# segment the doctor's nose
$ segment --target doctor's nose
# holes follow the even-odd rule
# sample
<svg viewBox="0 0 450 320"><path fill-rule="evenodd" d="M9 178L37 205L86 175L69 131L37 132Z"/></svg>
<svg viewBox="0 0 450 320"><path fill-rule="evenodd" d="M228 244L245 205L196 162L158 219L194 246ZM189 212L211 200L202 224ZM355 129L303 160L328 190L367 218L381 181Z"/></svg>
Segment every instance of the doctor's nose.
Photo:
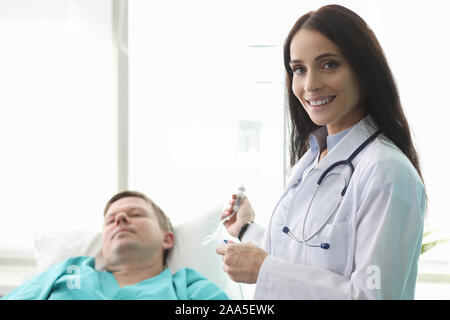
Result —
<svg viewBox="0 0 450 320"><path fill-rule="evenodd" d="M304 87L304 91L307 92L315 92L320 91L320 90L322 87L323 86L320 80L320 76L315 73L311 72L308 72L305 78Z"/></svg>

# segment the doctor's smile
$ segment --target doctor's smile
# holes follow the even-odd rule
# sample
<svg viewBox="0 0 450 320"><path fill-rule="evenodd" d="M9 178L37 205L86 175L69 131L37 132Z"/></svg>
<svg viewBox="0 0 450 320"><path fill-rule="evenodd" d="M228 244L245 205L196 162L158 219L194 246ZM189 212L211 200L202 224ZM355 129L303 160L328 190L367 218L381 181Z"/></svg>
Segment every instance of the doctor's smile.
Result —
<svg viewBox="0 0 450 320"><path fill-rule="evenodd" d="M330 96L323 98L325 97L314 98L304 99L309 105L310 109L315 111L324 109L327 106L337 97L335 96Z"/></svg>

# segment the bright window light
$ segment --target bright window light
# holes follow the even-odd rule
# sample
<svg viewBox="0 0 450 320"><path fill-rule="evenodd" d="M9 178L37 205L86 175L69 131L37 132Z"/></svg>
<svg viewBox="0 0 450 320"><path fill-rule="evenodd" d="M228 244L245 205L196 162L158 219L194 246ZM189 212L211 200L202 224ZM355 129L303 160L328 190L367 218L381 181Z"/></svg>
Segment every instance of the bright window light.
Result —
<svg viewBox="0 0 450 320"><path fill-rule="evenodd" d="M112 2L108 0L91 1L73 1L45 0L37 1L16 0L0 2L0 37L2 44L0 64L0 85L2 93L0 97L0 136L2 155L0 162L0 191L2 202L0 230L0 251L32 251L33 232L46 230L61 231L68 229L101 230L103 206L117 189L117 132L116 63L113 44L112 19Z"/></svg>

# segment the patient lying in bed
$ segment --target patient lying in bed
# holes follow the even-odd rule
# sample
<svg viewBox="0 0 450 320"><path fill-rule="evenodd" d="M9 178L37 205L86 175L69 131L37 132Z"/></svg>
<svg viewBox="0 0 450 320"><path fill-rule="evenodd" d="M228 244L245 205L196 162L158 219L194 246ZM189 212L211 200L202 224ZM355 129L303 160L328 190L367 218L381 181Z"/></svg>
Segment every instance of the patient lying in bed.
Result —
<svg viewBox="0 0 450 320"><path fill-rule="evenodd" d="M222 299L228 299L227 295L219 288L196 271L188 268L182 268L172 275L171 271L166 267L167 254L172 247L175 241L170 221L161 209L142 193L126 191L113 196L108 202L104 211L104 221L102 237L102 252L106 271L99 271L95 269L95 257L79 257L71 258L51 267L44 272L29 280L3 297L3 299L160 299L181 299L185 300Z"/></svg>

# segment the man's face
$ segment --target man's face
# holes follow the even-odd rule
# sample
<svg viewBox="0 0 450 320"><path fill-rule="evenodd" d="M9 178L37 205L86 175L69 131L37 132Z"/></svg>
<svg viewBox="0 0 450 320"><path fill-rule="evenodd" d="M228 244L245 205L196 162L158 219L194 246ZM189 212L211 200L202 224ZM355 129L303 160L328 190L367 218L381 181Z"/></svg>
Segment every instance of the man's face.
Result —
<svg viewBox="0 0 450 320"><path fill-rule="evenodd" d="M173 244L173 237L169 236L170 232L163 231L160 226L156 214L151 205L143 199L136 197L124 197L114 202L105 214L102 237L102 246L103 256L107 263L113 264L124 259L161 259L165 250L171 248Z"/></svg>

